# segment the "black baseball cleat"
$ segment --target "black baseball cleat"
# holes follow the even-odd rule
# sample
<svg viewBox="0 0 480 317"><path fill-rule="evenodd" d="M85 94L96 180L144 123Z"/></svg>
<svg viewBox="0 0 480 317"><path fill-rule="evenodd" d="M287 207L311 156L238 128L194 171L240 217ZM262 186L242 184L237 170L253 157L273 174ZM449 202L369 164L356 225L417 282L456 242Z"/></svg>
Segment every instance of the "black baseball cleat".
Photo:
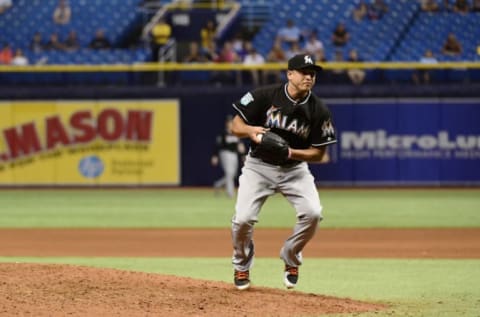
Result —
<svg viewBox="0 0 480 317"><path fill-rule="evenodd" d="M247 271L239 271L235 270L234 273L234 281L235 287L239 290L245 290L249 288L250 286L249 273L248 269Z"/></svg>
<svg viewBox="0 0 480 317"><path fill-rule="evenodd" d="M287 288L290 289L295 287L297 283L299 274L298 269L298 267L296 267L285 265L284 279L284 283Z"/></svg>

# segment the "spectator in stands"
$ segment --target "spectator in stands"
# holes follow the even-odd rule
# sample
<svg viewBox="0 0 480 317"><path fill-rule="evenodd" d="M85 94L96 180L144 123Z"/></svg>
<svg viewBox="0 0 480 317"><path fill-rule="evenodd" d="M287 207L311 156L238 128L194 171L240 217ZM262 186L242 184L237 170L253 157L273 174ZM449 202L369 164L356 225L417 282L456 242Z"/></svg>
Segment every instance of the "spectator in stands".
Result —
<svg viewBox="0 0 480 317"><path fill-rule="evenodd" d="M212 47L212 43L215 43L216 37L216 26L213 20L209 20L205 23L207 24L202 28L200 32L201 42L202 49L207 50Z"/></svg>
<svg viewBox="0 0 480 317"><path fill-rule="evenodd" d="M72 30L68 33L66 40L65 38L64 46L65 44L65 50L72 52L77 50L80 48L80 44L79 44L76 31Z"/></svg>
<svg viewBox="0 0 480 317"><path fill-rule="evenodd" d="M424 12L438 12L439 10L439 6L436 0L421 0L420 2L421 10Z"/></svg>
<svg viewBox="0 0 480 317"><path fill-rule="evenodd" d="M283 63L287 61L286 55L283 49L282 49L280 41L276 40L267 55L266 60L269 63ZM271 82L278 83L282 81L282 72L279 70L265 70L264 73L264 82L267 83Z"/></svg>
<svg viewBox="0 0 480 317"><path fill-rule="evenodd" d="M236 48L234 43L232 41L232 45L240 60L243 61L249 52L248 53L249 47L249 45L252 43L249 41L243 41L242 39L242 47L238 49L238 44Z"/></svg>
<svg viewBox="0 0 480 317"><path fill-rule="evenodd" d="M88 47L91 49L109 49L112 47L111 43L106 36L104 30L102 29L97 29L93 38L90 42Z"/></svg>
<svg viewBox="0 0 480 317"><path fill-rule="evenodd" d="M232 64L241 62L238 56L234 50L230 41L226 41L223 45L220 51L214 60L214 62L219 63L227 63ZM218 84L227 83L231 83L235 81L239 84L241 73L238 71L231 72L227 71L216 71L212 73L212 80Z"/></svg>
<svg viewBox="0 0 480 317"><path fill-rule="evenodd" d="M208 62L208 58L201 51L198 43L194 41L193 41L189 43L189 51L188 53L183 60L184 63L201 63Z"/></svg>
<svg viewBox="0 0 480 317"><path fill-rule="evenodd" d="M30 43L30 44L29 48L32 52L37 53L44 51L46 48L42 38L42 36L40 32L35 32L35 33Z"/></svg>
<svg viewBox="0 0 480 317"><path fill-rule="evenodd" d="M171 37L172 31L171 27L164 19L160 19L154 26L151 31L151 43L152 61L159 62L159 57L160 51L169 41Z"/></svg>
<svg viewBox="0 0 480 317"><path fill-rule="evenodd" d="M324 46L320 39L319 39L316 31L312 31L309 35L304 47L304 51L309 54L313 55L318 62L320 60L317 58L320 53L324 51Z"/></svg>
<svg viewBox="0 0 480 317"><path fill-rule="evenodd" d="M473 0L471 11L474 12L480 12L480 0Z"/></svg>
<svg viewBox="0 0 480 317"><path fill-rule="evenodd" d="M457 13L465 14L469 12L470 11L469 2L468 4L467 0L456 0L453 7L453 11Z"/></svg>
<svg viewBox="0 0 480 317"><path fill-rule="evenodd" d="M257 51L253 45L252 42L249 41L244 43L247 51L247 54L243 60L243 64L246 65L261 65L265 63L265 58L259 53ZM260 80L262 73L260 70L256 69L252 69L249 73L250 73L252 82L252 84L256 86L263 83L263 77L261 83Z"/></svg>
<svg viewBox="0 0 480 317"><path fill-rule="evenodd" d="M420 83L429 84L430 82L430 70L426 69L420 69L412 73L412 79L415 84L422 84ZM430 49L427 49L424 54L420 59L419 62L425 64L434 64L438 62L433 53Z"/></svg>
<svg viewBox="0 0 480 317"><path fill-rule="evenodd" d="M369 5L367 14L369 19L372 20L377 20L382 18L384 14L388 13L388 7L384 0L373 0L373 2Z"/></svg>
<svg viewBox="0 0 480 317"><path fill-rule="evenodd" d="M364 20L368 13L368 7L367 3L363 0L361 0L356 6L353 10L352 17L353 15L353 19L357 22L361 22L363 20Z"/></svg>
<svg viewBox="0 0 480 317"><path fill-rule="evenodd" d="M460 43L456 37L454 33L449 33L445 42L442 49L442 53L445 55L456 56L461 54L462 52L462 47Z"/></svg>
<svg viewBox="0 0 480 317"><path fill-rule="evenodd" d="M24 66L29 64L29 60L28 59L24 54L22 50L23 49L17 48L13 57L11 64L17 66Z"/></svg>
<svg viewBox="0 0 480 317"><path fill-rule="evenodd" d="M345 24L341 22L339 22L336 26L332 34L332 43L336 46L342 46L346 45L349 40L350 36L348 31L346 28Z"/></svg>
<svg viewBox="0 0 480 317"><path fill-rule="evenodd" d="M68 0L59 0L57 6L54 11L53 15L53 19L54 23L61 25L65 25L71 22L71 10L70 6L67 1Z"/></svg>
<svg viewBox="0 0 480 317"><path fill-rule="evenodd" d="M57 33L52 33L50 36L49 41L46 42L45 49L48 50L65 50L65 45L62 43L60 41Z"/></svg>
<svg viewBox="0 0 480 317"><path fill-rule="evenodd" d="M0 64L4 64L7 65L11 64L11 62L13 58L13 51L9 43L4 43L1 50L0 51Z"/></svg>
<svg viewBox="0 0 480 317"><path fill-rule="evenodd" d="M303 52L303 50L298 42L292 42L289 47L285 52L285 53L287 60L291 58L296 55L304 53Z"/></svg>
<svg viewBox="0 0 480 317"><path fill-rule="evenodd" d="M12 5L12 0L0 0L0 14L4 12L9 9Z"/></svg>
<svg viewBox="0 0 480 317"><path fill-rule="evenodd" d="M247 52L247 50L245 46L246 42L243 37L241 33L242 32L236 32L232 40L232 46L235 51L239 56L241 59L242 61L245 56L246 56Z"/></svg>
<svg viewBox="0 0 480 317"><path fill-rule="evenodd" d="M300 43L301 39L301 31L295 24L293 20L289 19L286 22L286 26L281 28L278 30L276 39L280 41L282 45L285 44L290 45L293 43Z"/></svg>
<svg viewBox="0 0 480 317"><path fill-rule="evenodd" d="M241 61L233 48L232 44L230 41L226 41L223 45L221 50L218 55L214 61L218 63L237 63Z"/></svg>
<svg viewBox="0 0 480 317"><path fill-rule="evenodd" d="M347 70L347 74L351 81L354 85L359 85L363 83L365 78L366 74L365 70L357 68L351 68ZM348 60L350 62L359 63L363 61L359 58L357 50L353 49L349 51L349 55Z"/></svg>
<svg viewBox="0 0 480 317"><path fill-rule="evenodd" d="M206 56L208 60L212 62L216 60L218 57L218 49L217 45L215 41L211 42L210 42L208 47L204 49L201 49L202 54L203 54Z"/></svg>
<svg viewBox="0 0 480 317"><path fill-rule="evenodd" d="M326 57L325 52L324 50L320 50L322 51L317 51L317 55L315 55L315 58L317 62L326 62L328 61Z"/></svg>

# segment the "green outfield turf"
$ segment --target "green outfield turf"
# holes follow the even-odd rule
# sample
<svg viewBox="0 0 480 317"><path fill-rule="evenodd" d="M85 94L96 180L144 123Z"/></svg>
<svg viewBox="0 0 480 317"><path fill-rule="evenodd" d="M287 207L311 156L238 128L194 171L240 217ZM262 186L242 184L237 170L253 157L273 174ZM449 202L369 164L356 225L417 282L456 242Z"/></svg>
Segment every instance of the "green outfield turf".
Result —
<svg viewBox="0 0 480 317"><path fill-rule="evenodd" d="M160 189L151 190L0 190L0 227L87 227L91 228L106 227L201 227L220 228L229 226L235 202L224 197L215 197L212 190L174 190ZM320 195L324 209L325 220L321 225L326 228L334 228L450 227L480 227L480 189L450 190L408 189L394 190L344 190L320 189ZM283 197L277 195L268 199L261 213L259 227L291 227L294 216L293 210Z"/></svg>

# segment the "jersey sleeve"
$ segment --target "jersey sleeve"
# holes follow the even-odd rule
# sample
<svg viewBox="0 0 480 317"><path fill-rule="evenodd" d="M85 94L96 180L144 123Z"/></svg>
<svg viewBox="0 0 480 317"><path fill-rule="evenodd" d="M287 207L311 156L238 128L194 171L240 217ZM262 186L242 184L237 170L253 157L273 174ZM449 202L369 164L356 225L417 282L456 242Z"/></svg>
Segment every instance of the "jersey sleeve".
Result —
<svg viewBox="0 0 480 317"><path fill-rule="evenodd" d="M314 123L312 128L311 141L311 145L314 147L320 147L331 144L336 143L337 141L335 129L332 117L330 111L326 110L322 114Z"/></svg>
<svg viewBox="0 0 480 317"><path fill-rule="evenodd" d="M252 91L248 92L237 101L233 103L233 107L236 111L243 119L247 124L252 125L262 125L266 109L269 105L266 91L263 89L259 89Z"/></svg>
<svg viewBox="0 0 480 317"><path fill-rule="evenodd" d="M218 156L221 148L222 146L222 137L221 135L217 135L215 139L215 145L213 153L213 155Z"/></svg>

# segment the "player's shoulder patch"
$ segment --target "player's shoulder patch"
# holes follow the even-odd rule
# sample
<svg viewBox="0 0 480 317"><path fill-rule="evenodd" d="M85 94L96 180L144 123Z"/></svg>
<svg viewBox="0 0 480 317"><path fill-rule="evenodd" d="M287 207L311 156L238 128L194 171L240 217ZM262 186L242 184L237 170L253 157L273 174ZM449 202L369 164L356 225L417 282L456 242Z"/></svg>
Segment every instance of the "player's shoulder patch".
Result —
<svg viewBox="0 0 480 317"><path fill-rule="evenodd" d="M332 140L335 136L335 131L331 120L330 118L323 122L321 129L322 129L322 137L327 137L328 142L329 141Z"/></svg>
<svg viewBox="0 0 480 317"><path fill-rule="evenodd" d="M246 106L252 102L253 101L254 101L253 95L249 92L247 93L240 99L240 103L245 106Z"/></svg>

